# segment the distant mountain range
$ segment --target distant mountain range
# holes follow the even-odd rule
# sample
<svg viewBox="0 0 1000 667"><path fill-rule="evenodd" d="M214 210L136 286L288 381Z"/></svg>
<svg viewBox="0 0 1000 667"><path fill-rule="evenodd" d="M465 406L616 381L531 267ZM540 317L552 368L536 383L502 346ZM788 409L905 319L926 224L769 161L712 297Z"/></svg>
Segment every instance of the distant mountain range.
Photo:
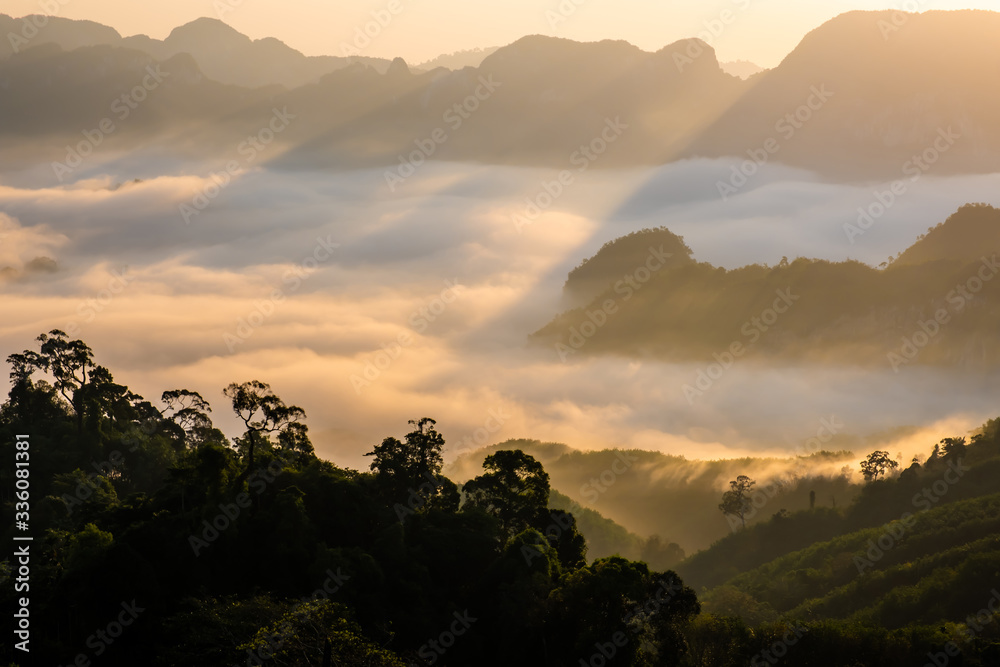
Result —
<svg viewBox="0 0 1000 667"><path fill-rule="evenodd" d="M500 48L495 46L493 47L469 49L441 55L431 60L416 65L416 69L428 71L441 67L452 70L462 69L466 67L478 67L484 59Z"/></svg>
<svg viewBox="0 0 1000 667"><path fill-rule="evenodd" d="M292 88L318 81L324 75L358 62L384 73L390 64L390 60L358 56L341 57L333 56L308 57L274 38L252 40L218 19L200 18L174 29L165 40L156 40L143 35L123 37L114 29L97 23L49 16L41 29L24 44L12 39L0 40L0 58L8 57L17 51L44 44L55 44L68 52L81 47L104 45L141 51L160 61L165 61L180 53L190 54L207 78L223 83L247 87L278 85ZM26 19L33 24L37 23L34 16L16 19L0 13L0 33L21 36Z"/></svg>
<svg viewBox="0 0 1000 667"><path fill-rule="evenodd" d="M541 165L561 169L659 164L685 158L731 156L755 162L778 161L840 179L897 178L909 167L941 174L1000 171L1000 92L992 83L1000 72L1000 13L983 11L929 12L918 14L851 11L812 31L780 65L743 80L724 71L711 47L698 40L682 40L651 54L621 41L584 43L533 35L491 52L475 67L481 52L452 54L436 63L462 69L411 70L403 61L333 56L307 57L274 39L251 40L214 19L200 19L176 29L163 41L141 36L123 38L111 28L90 22L52 18L36 36L0 43L0 142L13 158L19 146L25 159L57 159L66 142L97 126L115 99L135 88L147 66L157 63L171 76L118 127L107 146L125 150L146 144L204 156L234 145L266 123L274 108L286 108L298 119L279 137L284 149L268 157L285 168L384 166L400 171L426 159L466 160L502 164ZM24 20L0 15L0 32L24 33Z"/></svg>

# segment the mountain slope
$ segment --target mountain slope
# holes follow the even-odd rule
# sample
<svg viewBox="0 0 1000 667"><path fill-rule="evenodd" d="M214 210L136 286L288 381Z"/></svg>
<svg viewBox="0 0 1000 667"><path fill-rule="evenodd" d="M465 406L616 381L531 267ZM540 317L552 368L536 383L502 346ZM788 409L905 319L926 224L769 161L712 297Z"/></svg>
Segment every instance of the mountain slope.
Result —
<svg viewBox="0 0 1000 667"><path fill-rule="evenodd" d="M896 368L918 363L978 368L1000 364L1000 344L995 333L1000 324L1000 289L993 279L999 271L998 210L984 205L969 205L962 208L883 271L854 261L834 262L801 258L772 267L756 265L727 270L706 263L688 262L654 271L640 290L622 284L595 294L587 305L561 314L531 337L539 344L554 345L561 356L613 354L687 361L693 360L717 361L713 354L753 355L859 364L882 364ZM615 314L581 343L579 331L590 313L610 299L615 301ZM634 258L624 259L603 271L608 275L626 275L637 270ZM663 232L649 229L634 236L631 244L641 247L645 238L650 246ZM596 260L596 256L577 269L571 277Z"/></svg>
<svg viewBox="0 0 1000 667"><path fill-rule="evenodd" d="M892 11L844 13L809 33L779 66L754 78L744 95L690 145L692 154L746 156L746 150L761 148L770 137L780 145L774 160L846 178L902 178L914 169L939 173L1000 170L1000 124L994 111L1000 103L1000 91L990 83L1000 75L1000 53L995 37L1000 31L1000 13L974 10L910 14ZM936 141L939 154L924 166L907 161L934 148Z"/></svg>

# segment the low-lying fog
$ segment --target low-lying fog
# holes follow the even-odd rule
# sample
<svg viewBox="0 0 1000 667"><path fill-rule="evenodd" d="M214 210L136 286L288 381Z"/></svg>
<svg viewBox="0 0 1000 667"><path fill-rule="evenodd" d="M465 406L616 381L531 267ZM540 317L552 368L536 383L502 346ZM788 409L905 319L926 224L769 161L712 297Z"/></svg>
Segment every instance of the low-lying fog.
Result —
<svg viewBox="0 0 1000 667"><path fill-rule="evenodd" d="M918 368L868 370L854 367L761 367L745 356L692 405L681 392L703 366L576 356L563 363L553 347L530 347L526 337L564 307L559 294L567 272L610 240L640 228L664 225L683 236L697 259L728 267L798 256L859 260L878 265L967 202L1000 203L1000 175L939 179L929 175L916 182L861 236L850 243L844 229L888 184L834 185L790 168L766 167L724 202L716 185L731 175L728 161L695 161L653 169L578 173L546 209L556 170L428 163L391 192L382 170L323 172L243 171L219 189L208 175L226 164L184 165L135 155L80 168L75 184L56 185L47 168L0 175L0 261L4 314L0 327L0 350L5 355L34 345L35 335L57 327L85 340L119 380L152 400L171 387L198 390L213 403L217 423L231 435L238 433L220 391L227 383L255 378L268 382L287 402L304 406L318 452L344 466L367 466L363 454L385 436L404 434L407 420L432 415L448 441L448 459L462 446L522 437L564 442L578 448L637 447L702 458L789 451L816 434L821 418L837 417L847 434L868 435L910 425L926 429L918 441L898 445L928 450L939 437L963 432L1000 412L984 379ZM545 208L533 218L528 198Z"/></svg>

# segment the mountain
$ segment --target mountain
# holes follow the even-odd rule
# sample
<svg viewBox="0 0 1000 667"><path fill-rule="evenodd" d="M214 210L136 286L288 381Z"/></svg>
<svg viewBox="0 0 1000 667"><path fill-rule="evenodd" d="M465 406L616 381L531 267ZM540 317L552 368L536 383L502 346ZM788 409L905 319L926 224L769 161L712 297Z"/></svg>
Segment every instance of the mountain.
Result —
<svg viewBox="0 0 1000 667"><path fill-rule="evenodd" d="M458 51L448 54L443 54L431 60L421 63L416 66L419 69L429 71L441 67L451 70L455 70L462 69L466 67L478 67L486 57L496 51L500 47L488 47L486 48L478 48Z"/></svg>
<svg viewBox="0 0 1000 667"><path fill-rule="evenodd" d="M214 19L200 19L176 29L162 42L142 36L124 38L97 24L52 19L38 34L0 61L5 91L24 109L64 108L0 126L6 145L22 141L13 128L28 122L36 132L84 132L97 119L67 103L67 91L40 86L18 73L27 64L43 80L61 75L40 68L61 66L52 49L122 48L164 62L188 53L203 78L229 85L223 109L242 105L237 126L211 108L196 122L186 115L174 120L172 100L152 95L143 112L160 119L180 146L209 156L214 148L236 144L259 129L274 107L287 108L298 120L280 136L288 150L270 152L272 165L289 169L387 167L386 178L396 184L427 159L542 166L567 171L658 164L693 157L730 157L777 162L813 170L835 180L904 179L928 173L941 174L1000 171L1000 122L992 110L1000 106L1000 91L987 83L1000 74L1000 13L982 11L928 12L850 12L813 30L779 66L744 81L723 71L711 46L696 39L675 42L652 54L622 41L584 43L537 35L524 37L487 55L477 67L426 72L381 60L305 56L274 39L252 40ZM100 64L94 51L68 51L91 67L95 90L113 88L128 73L127 57L109 56ZM5 16L0 21L9 31L24 29L22 21ZM193 100L180 105L193 110L200 102Z"/></svg>
<svg viewBox="0 0 1000 667"><path fill-rule="evenodd" d="M721 68L728 74L745 80L758 73L764 71L763 68L749 61L743 60L720 62Z"/></svg>
<svg viewBox="0 0 1000 667"><path fill-rule="evenodd" d="M815 492L819 507L847 504L860 488L843 469L847 465L853 470L857 457L849 451L805 451L788 459L754 458L702 461L648 451L608 449L597 451L579 451L560 444L518 438L467 453L446 467L443 473L460 484L482 473L482 459L499 450L519 449L535 457L550 475L551 485L569 500L572 513L591 510L643 539L658 535L663 548L674 542L678 549L688 553L705 548L734 530L718 508L722 493L738 475L745 474L757 479L761 496L755 510L747 516L748 526L763 522L781 511L796 511L810 507L810 491ZM604 534L601 548L637 548L637 544L593 516L581 519L581 532L588 537ZM839 434L823 446L868 451L879 444ZM553 507L566 508L549 501Z"/></svg>
<svg viewBox="0 0 1000 667"><path fill-rule="evenodd" d="M191 55L182 52L162 62L142 51L101 45L82 47L68 53L56 44L44 44L0 60L0 87L19 93L0 97L0 114L6 156L12 163L21 151L30 151L24 159L59 162L74 167L93 152L111 153L149 145L167 146L174 155L222 150L239 144L238 137L257 132L274 105L275 88L248 89L222 84L205 77ZM228 127L224 134L211 131L221 125ZM200 128L210 129L201 137ZM65 176L58 171L53 179Z"/></svg>
<svg viewBox="0 0 1000 667"><path fill-rule="evenodd" d="M720 355L766 357L901 368L912 363L980 369L1000 364L1000 344L995 333L1000 324L1000 294L990 283L1000 270L1000 211L984 204L964 206L882 271L856 261L833 262L801 258L772 267L757 264L730 270L695 261L683 261L651 272L643 285L618 282L593 295L585 305L562 313L531 337L537 344L552 345L561 356L613 354L671 360L717 362ZM604 276L632 275L642 263L628 256L609 265L600 259L610 251L604 249L572 272L566 286L570 289L593 262L602 262ZM633 248L654 247L664 236L664 230L646 230L628 237ZM584 336L588 313L614 308L614 316Z"/></svg>
<svg viewBox="0 0 1000 667"><path fill-rule="evenodd" d="M525 37L490 54L479 67L450 72L442 70L399 79L390 99L381 98L372 104L368 113L334 121L328 112L315 121L330 130L316 134L298 150L285 155L280 164L291 168L355 165L393 165L400 175L432 154L433 159L484 161L497 164L542 165L578 170L596 163L602 167L659 163L676 158L687 137L705 124L705 109L724 108L738 96L740 81L721 72L710 48L704 44L705 55L681 73L673 58L689 46L685 41L651 54L624 42L581 43L538 35ZM331 74L315 90L294 92L293 98L332 99L343 95ZM311 103L303 101L299 108L311 108ZM437 130L438 141L427 143Z"/></svg>
<svg viewBox="0 0 1000 667"><path fill-rule="evenodd" d="M976 171L991 172L1000 169L1000 123L994 111L1000 103L1000 91L988 83L1000 76L1000 49L995 38L1000 31L1000 12L967 10L959 11L928 11L917 15L890 11L845 13L807 34L779 66L751 79L742 96L689 145L690 155L748 157L748 150L760 150L770 139L778 142L774 160L855 181L866 178L898 178L932 170L936 174Z"/></svg>
<svg viewBox="0 0 1000 667"><path fill-rule="evenodd" d="M635 267L644 266L652 251L656 251L655 261L663 261L665 267L676 267L694 262L691 250L682 239L665 228L635 232L606 243L593 257L587 259L569 273L563 292L574 301L584 305L616 284L623 277L623 267Z"/></svg>
<svg viewBox="0 0 1000 667"><path fill-rule="evenodd" d="M969 206L963 208L945 221L930 229L891 263L895 267L920 264L928 262L947 260L965 262L977 261L987 252L1000 248L1000 210L987 206Z"/></svg>
<svg viewBox="0 0 1000 667"><path fill-rule="evenodd" d="M922 463L914 462L899 475L867 484L851 505L836 509L813 509L776 517L725 537L677 566L678 573L702 590L706 612L739 616L752 623L784 617L806 622L833 620L892 628L947 620L959 623L982 606L991 594L982 585L1000 575L998 540L1000 498L995 480L1000 468L1000 441L997 420L992 420L978 430L968 445L963 437L947 451L936 450Z"/></svg>
<svg viewBox="0 0 1000 667"><path fill-rule="evenodd" d="M162 62L182 53L190 54L206 76L221 83L250 87L277 85L293 88L317 81L324 75L358 62L368 65L380 72L388 70L389 60L357 56L342 57L332 56L309 57L273 38L253 40L215 18L200 18L174 29L165 40L156 40L144 35L123 37L114 29L91 22L46 16L47 22L22 48L56 43L67 52L83 46L105 45L139 50ZM33 25L40 22L38 16L28 16L18 20L0 14L0 29L5 33L21 34L25 20ZM9 39L0 44L0 58L8 57L15 52Z"/></svg>
<svg viewBox="0 0 1000 667"><path fill-rule="evenodd" d="M83 46L120 44L121 36L115 29L92 21L68 19L56 16L32 15L16 18L0 13L0 32L6 37L0 41L0 59L34 46L45 44L58 44L63 50L73 50Z"/></svg>

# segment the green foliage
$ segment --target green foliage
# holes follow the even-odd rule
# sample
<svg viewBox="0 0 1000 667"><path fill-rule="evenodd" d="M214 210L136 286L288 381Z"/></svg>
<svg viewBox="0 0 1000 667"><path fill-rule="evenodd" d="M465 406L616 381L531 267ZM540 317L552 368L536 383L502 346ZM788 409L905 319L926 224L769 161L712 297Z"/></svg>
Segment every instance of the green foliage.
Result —
<svg viewBox="0 0 1000 667"><path fill-rule="evenodd" d="M208 402L185 389L164 392L162 412L114 381L81 344L55 332L44 340L46 363L26 354L14 359L11 391L0 411L0 455L11 456L12 433L32 434L33 522L47 527L32 544L32 627L38 661L67 665L88 648L87 639L131 606L142 611L100 658L102 664L192 665L246 664L252 654L273 665L508 665L573 666L613 643L616 652L607 665L743 665L775 644L792 626L804 629L789 665L912 664L957 639L969 665L997 657L1000 618L970 641L963 633L964 619L987 603L983 584L1000 577L1000 493L1000 427L991 420L970 439L947 438L923 464L864 487L854 503L837 508L819 507L755 521L670 570L681 547L655 536L644 539L551 491L548 467L576 466L584 456L549 446L546 465L521 449L496 449L483 461L483 473L466 483L461 507L457 486L440 473L443 437L425 417L406 438L377 451L373 473L342 469L312 454L300 412L276 399L264 383L234 384L228 394L247 429L230 447L210 423ZM401 521L395 506L412 499L386 496L422 477L432 488ZM600 553L588 564L587 533L604 549L615 549L645 562ZM707 614L681 578L714 588L703 595ZM875 560L867 551L888 532L895 542ZM699 497L718 520L713 487ZM36 375L45 372L62 375L62 390ZM631 481L607 488L601 502L630 485ZM14 590L4 587L0 602L12 607ZM621 454L605 451L596 459L608 465ZM449 636L459 619L469 619L459 635ZM4 497L2 509L10 517L14 501ZM706 467L704 474L717 480L720 467ZM858 557L872 561L858 573ZM15 572L6 562L0 576Z"/></svg>
<svg viewBox="0 0 1000 667"><path fill-rule="evenodd" d="M543 519L550 491L548 475L537 460L520 450L501 450L487 457L482 465L487 472L467 482L463 488L468 506L480 509L497 518L504 533L511 537Z"/></svg>
<svg viewBox="0 0 1000 667"><path fill-rule="evenodd" d="M478 665L532 664L529 656L545 656L546 664L573 664L575 614L585 614L592 628L622 626L618 614L660 579L644 564L618 559L589 566L599 584L570 577L587 567L587 544L571 511L549 507L549 477L540 462L521 451L499 451L486 461L482 475L466 486L466 504L460 507L458 487L440 472L444 438L430 418L419 420L403 442L388 439L374 451L373 473L342 469L313 455L300 409L285 405L263 381L228 386L225 393L246 430L229 441L210 423L211 405L197 393L181 389L162 392L162 411L114 381L85 345L54 332L42 342L53 361L42 362L27 353L15 360L11 393L0 411L0 451L12 459L13 433L32 434L33 522L50 527L32 544L32 622L35 658L53 664L68 664L92 648L87 639L120 616L124 604L143 611L100 655L101 664L203 665L240 664L397 666L411 664ZM696 604L692 593L687 603L641 618L643 643L634 650L650 659L684 653L682 631ZM459 618L477 619L442 653L427 653ZM595 590L613 596L602 619L598 606L579 602ZM36 375L47 369L59 372L62 392ZM609 588L617 576L632 587L629 599ZM649 553L672 553L670 544L648 541ZM5 587L0 602L11 606L13 590ZM396 505L414 508L400 520ZM6 497L2 510L12 514L13 502Z"/></svg>

